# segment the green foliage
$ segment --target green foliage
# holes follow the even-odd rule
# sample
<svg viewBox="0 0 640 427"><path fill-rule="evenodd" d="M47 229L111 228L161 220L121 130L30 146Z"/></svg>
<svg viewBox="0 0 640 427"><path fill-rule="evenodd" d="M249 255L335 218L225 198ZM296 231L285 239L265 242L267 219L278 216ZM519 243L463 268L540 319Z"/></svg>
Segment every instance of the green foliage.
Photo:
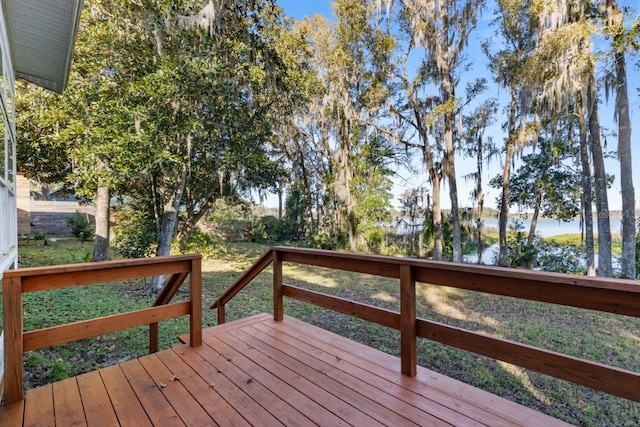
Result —
<svg viewBox="0 0 640 427"><path fill-rule="evenodd" d="M337 249L337 244L335 240L330 238L327 234L315 234L310 237L311 244L315 248L329 250L333 250Z"/></svg>
<svg viewBox="0 0 640 427"><path fill-rule="evenodd" d="M636 259L635 263L636 267L636 277L640 277L640 220L637 220L637 224L636 229L637 227L636 236Z"/></svg>
<svg viewBox="0 0 640 427"><path fill-rule="evenodd" d="M64 182L71 171L72 162L68 155L71 141L58 132L53 131L65 126L70 120L65 98L47 91L34 85L17 80L16 85L16 128L20 130L16 135L16 142L18 169L31 179L37 180L44 184Z"/></svg>
<svg viewBox="0 0 640 427"><path fill-rule="evenodd" d="M305 235L306 223L307 205L300 187L303 184L298 181L290 190L285 205L285 219L290 229L289 233L292 240L299 240L303 239Z"/></svg>
<svg viewBox="0 0 640 427"><path fill-rule="evenodd" d="M381 253L383 248L385 231L383 226L379 225L375 225L370 224L366 227L361 226L358 230L359 235L361 236L364 242L364 248L363 252L376 253Z"/></svg>
<svg viewBox="0 0 640 427"><path fill-rule="evenodd" d="M574 274L583 274L587 271L584 262L586 255L585 246L578 243L569 243L568 236L558 241L552 239L543 239L537 236L534 239L532 244L528 244L528 234L524 230L524 226L520 220L509 224L509 233L507 241L508 250L507 257L510 267L516 267L535 268L536 270ZM574 235L570 241L575 241Z"/></svg>
<svg viewBox="0 0 640 427"><path fill-rule="evenodd" d="M150 217L146 211L136 209L130 206L121 206L114 211L114 218L116 222L114 243L118 253L125 258L142 258L152 255L156 241L156 232L155 223L152 217Z"/></svg>
<svg viewBox="0 0 640 427"><path fill-rule="evenodd" d="M78 212L76 212L73 216L66 218L66 225L70 228L72 235L81 241L88 241L92 239L94 235L93 227L91 225L85 215L83 215Z"/></svg>
<svg viewBox="0 0 640 427"><path fill-rule="evenodd" d="M536 263L537 269L543 271L558 272L574 274L585 274L586 270L583 259L586 259L586 251L585 246L560 244L550 241L543 240L538 242L539 246Z"/></svg>
<svg viewBox="0 0 640 427"><path fill-rule="evenodd" d="M359 149L360 153L354 160L354 176L351 183L351 193L354 200L354 207L349 218L355 226L356 234L361 241L360 248L367 252L380 253L384 238L384 224L391 221L390 209L392 182L390 177L392 173L388 165L393 156L393 151L387 139L376 137L371 137L365 141Z"/></svg>
<svg viewBox="0 0 640 427"><path fill-rule="evenodd" d="M253 226L251 232L253 239L258 242L282 242L291 239L291 228L289 222L284 218L279 219L271 215L267 215L260 218Z"/></svg>
<svg viewBox="0 0 640 427"><path fill-rule="evenodd" d="M43 231L39 231L41 232L36 232L31 235L31 238L36 241L41 241L39 240L46 241L47 233Z"/></svg>
<svg viewBox="0 0 640 427"><path fill-rule="evenodd" d="M524 156L522 160L523 163L510 180L510 203L516 204L522 209L539 209L543 216L569 220L575 218L580 210L581 176L576 172L570 160L576 157L575 149L564 141L564 136L552 141L544 138L539 139L539 152ZM571 130L570 123L565 123L567 127ZM494 186L501 183L493 182Z"/></svg>
<svg viewBox="0 0 640 427"><path fill-rule="evenodd" d="M211 258L219 256L225 252L226 245L226 241L216 239L210 235L202 232L199 230L195 230L190 236L186 246L184 249L184 253L198 253L205 257L211 257Z"/></svg>
<svg viewBox="0 0 640 427"><path fill-rule="evenodd" d="M507 255L508 265L511 267L524 267L529 268L535 264L539 253L539 246L535 240L532 244L528 244L527 234L524 230L524 224L520 221L516 221L513 223L509 224L509 233L507 241Z"/></svg>

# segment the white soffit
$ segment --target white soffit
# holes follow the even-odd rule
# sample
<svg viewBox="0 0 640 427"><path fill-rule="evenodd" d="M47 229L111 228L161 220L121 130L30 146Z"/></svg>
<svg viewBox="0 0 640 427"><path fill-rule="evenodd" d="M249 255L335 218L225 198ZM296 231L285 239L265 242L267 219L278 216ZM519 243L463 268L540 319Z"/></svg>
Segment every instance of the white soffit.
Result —
<svg viewBox="0 0 640 427"><path fill-rule="evenodd" d="M60 93L64 90L67 83L70 70L74 46L77 33L83 0L2 0L11 52L13 65L16 77L32 82L44 88Z"/></svg>

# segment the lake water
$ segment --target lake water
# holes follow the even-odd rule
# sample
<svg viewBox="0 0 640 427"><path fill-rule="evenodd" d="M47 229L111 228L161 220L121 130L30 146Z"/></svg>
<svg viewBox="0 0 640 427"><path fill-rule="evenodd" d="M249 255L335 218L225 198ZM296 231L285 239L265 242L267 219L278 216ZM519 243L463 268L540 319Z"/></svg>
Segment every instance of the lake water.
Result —
<svg viewBox="0 0 640 427"><path fill-rule="evenodd" d="M550 237L565 234L577 234L581 233L581 225L579 220L574 220L566 222L550 219L539 219L536 228L536 234L542 237ZM499 253L499 244L494 244L484 250L482 256L482 263L487 264L493 264ZM618 233L621 229L621 225L620 220L611 220L611 229L612 233ZM477 263L477 253L464 255L463 259L465 263ZM484 226L497 229L498 227L498 219L494 220L484 220ZM525 227L523 231L528 234L530 226L530 220L520 220ZM594 221L594 233L597 233L597 223ZM596 265L597 263L597 253L596 255ZM614 259L614 264L618 261ZM512 224L513 220L508 223Z"/></svg>
<svg viewBox="0 0 640 427"><path fill-rule="evenodd" d="M580 220L573 220L566 222L553 219L548 219L539 219L536 228L536 233L542 237L548 237L565 234L577 234L581 233L581 229ZM621 224L619 220L611 220L611 229L612 233L618 233L621 229ZM489 220L484 220L484 226L497 229L498 227L498 220L491 219ZM528 234L530 226L530 220L522 219L524 220L519 220L525 227L523 231ZM597 222L594 220L594 233L597 233ZM515 221L509 221L509 224L513 224Z"/></svg>

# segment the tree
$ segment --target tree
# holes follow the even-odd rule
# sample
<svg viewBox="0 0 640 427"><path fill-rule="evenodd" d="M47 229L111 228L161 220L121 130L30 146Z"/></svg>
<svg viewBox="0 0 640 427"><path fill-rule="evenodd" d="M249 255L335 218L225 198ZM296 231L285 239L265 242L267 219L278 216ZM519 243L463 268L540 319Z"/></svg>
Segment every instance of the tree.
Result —
<svg viewBox="0 0 640 427"><path fill-rule="evenodd" d="M322 190L325 215L332 213L331 233L338 241L344 237L350 250L357 250L359 211L372 200L354 197L353 192L360 188L363 181L357 182L362 175L370 172L356 165L358 159L365 155L372 143L382 140L371 131L372 123L376 122L381 108L388 94L383 77L389 62L389 57L394 48L393 39L370 23L374 11L370 1L339 1L333 3L334 11L338 19L334 27L329 25L324 17L317 16L304 22L305 31L314 53L313 61L319 79L324 87L324 97L316 102L307 112L314 125L305 124L307 138L317 138L313 143L321 155L316 161L321 166L323 186ZM304 157L297 155L297 162L300 167ZM384 184L378 190L386 191ZM383 193L381 198L389 198Z"/></svg>
<svg viewBox="0 0 640 427"><path fill-rule="evenodd" d="M432 229L432 224L427 224L427 218L429 209L428 192L423 188L415 188L403 191L399 199L402 218L398 218L398 225L408 235L409 239L408 255L412 255L416 254L420 257L425 257L424 248L425 246L424 239L427 229Z"/></svg>
<svg viewBox="0 0 640 427"><path fill-rule="evenodd" d="M482 241L483 217L484 197L482 176L485 161L490 161L499 154L495 146L491 137L485 138L486 128L491 125L495 118L497 111L497 102L494 100L489 100L481 104L471 115L463 117L463 122L465 131L464 136L465 141L464 152L470 156L475 156L476 164L476 171L464 177L475 182L475 187L471 195L476 205L475 219L478 263L482 263L483 244Z"/></svg>
<svg viewBox="0 0 640 427"><path fill-rule="evenodd" d="M391 196L392 182L390 178L392 171L389 166L394 154L386 138L372 135L364 143L359 154L354 163L354 177L351 191L357 201L353 214L355 219L357 235L364 241L363 248L369 252L379 253L382 247L384 232L384 223L391 223L391 215L389 211Z"/></svg>
<svg viewBox="0 0 640 427"><path fill-rule="evenodd" d="M509 90L510 100L507 110L506 136L503 148L504 155L502 173L500 177L502 190L498 205L500 210L499 217L499 250L498 264L502 266L508 266L507 226L509 209L511 171L516 154L531 140L531 136L536 133L535 127L527 126L528 104L530 88L524 76L526 71L526 61L535 47L535 39L538 22L532 11L535 3L531 0L524 1L516 0L499 0L496 12L496 23L500 28L499 33L503 40L503 48L495 54L489 51L489 44L485 42L484 49L490 61L490 66L496 82ZM518 127L518 117L521 123Z"/></svg>
<svg viewBox="0 0 640 427"><path fill-rule="evenodd" d="M32 85L17 80L16 85L16 130L18 170L24 173L26 177L38 181L42 188L42 197L47 201L49 197L49 187L53 184L65 183L72 169L72 161L69 157L70 141L62 137L60 132L68 123L71 118L71 111L65 107L66 98Z"/></svg>
<svg viewBox="0 0 640 427"><path fill-rule="evenodd" d="M626 51L630 48L634 31L627 32L622 11L615 0L607 0L605 4L606 10L606 20L605 31L612 39L614 70L614 84L616 97L615 114L618 124L618 159L620 163L620 176L622 203L622 252L621 273L623 278L636 279L635 261L636 255L635 193L633 183L631 144L631 122L629 108L628 89L626 65ZM606 88L608 93L610 88Z"/></svg>
<svg viewBox="0 0 640 427"><path fill-rule="evenodd" d="M469 36L476 27L478 16L484 5L484 0L447 0L443 1L402 1L400 15L411 28L412 39L410 43L417 47L424 49L425 58L421 65L420 73L438 86L440 94L434 109L442 118L442 135L444 139L444 151L441 164L443 177L448 181L451 204L451 212L453 231L453 262L461 262L462 257L460 223L455 162L455 131L457 120L461 120L456 93L460 72L465 66L463 51L468 43Z"/></svg>
<svg viewBox="0 0 640 427"><path fill-rule="evenodd" d="M523 163L515 173L511 180L510 203L516 204L525 209L533 209L530 228L527 239L527 245L533 245L536 233L536 227L539 216L552 217L562 221L572 220L580 211L580 177L574 171L571 164L565 163L576 157L572 147L567 142L566 134L563 134L554 139L541 137L538 144L539 152L523 156ZM531 269L531 264L525 266Z"/></svg>
<svg viewBox="0 0 640 427"><path fill-rule="evenodd" d="M594 256L594 243L592 203L592 176L590 164L595 163L594 173L603 178L604 170L601 148L596 147L591 161L591 142L595 143L595 138L589 134L595 131L599 136L599 124L592 112L598 105L590 103L587 95L594 70L594 60L592 54L592 38L597 29L591 21L592 4L588 1L574 0L546 4L540 11L540 20L548 24L539 27L539 39L530 67L536 75L544 76L540 81L543 88L540 97L544 105L552 114L547 116L551 124L555 123L568 112L576 118L580 142L580 162L582 169L582 217L584 225L587 266L587 275L595 275ZM602 255L607 252L608 222L601 226L604 233L600 234L602 252L600 258L605 272L608 258ZM609 213L601 191L596 199L599 211ZM586 123L592 118L591 129ZM596 187L606 180L601 179ZM599 220L604 222L603 217L599 215Z"/></svg>
<svg viewBox="0 0 640 427"><path fill-rule="evenodd" d="M443 232L441 202L441 183L443 176L442 166L443 149L439 132L442 128L438 122L438 118L434 111L437 100L433 97L429 96L422 97L421 95L430 82L428 75L421 70L412 78L409 71L407 63L414 46L409 42L406 52L401 56L397 70L392 74L398 87L395 102L389 105L391 116L397 124L398 129L391 133L392 137L404 145L407 151L415 149L419 151L431 185L431 207L425 211L425 226L431 221L433 236L433 248L432 255L434 260L443 260ZM423 248L420 244L418 253L423 255Z"/></svg>

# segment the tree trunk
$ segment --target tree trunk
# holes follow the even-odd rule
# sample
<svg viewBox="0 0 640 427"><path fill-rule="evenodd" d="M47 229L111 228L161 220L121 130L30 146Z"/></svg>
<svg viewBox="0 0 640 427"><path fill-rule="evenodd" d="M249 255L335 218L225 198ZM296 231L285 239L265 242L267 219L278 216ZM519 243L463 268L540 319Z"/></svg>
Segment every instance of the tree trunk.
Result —
<svg viewBox="0 0 640 427"><path fill-rule="evenodd" d="M440 174L436 172L431 178L433 195L433 207L432 211L433 219L434 244L433 253L433 259L441 262L443 253L443 229L442 225L441 198L441 190L440 185L441 181Z"/></svg>
<svg viewBox="0 0 640 427"><path fill-rule="evenodd" d="M533 215L531 221L529 233L527 240L527 243L530 247L534 242L536 229L541 207L543 192L541 184L536 190L536 197L534 210ZM527 268L531 268L530 264Z"/></svg>
<svg viewBox="0 0 640 427"><path fill-rule="evenodd" d="M178 247L180 252L184 253L190 238L198 223L207 213L209 213L214 205L215 198L216 196L212 194L203 202L199 202L199 209L197 213L195 211L195 207L193 204L189 204L186 209L186 217L179 227L177 234Z"/></svg>
<svg viewBox="0 0 640 427"><path fill-rule="evenodd" d="M509 131L506 143L506 150L502 176L502 189L500 210L499 217L499 252L498 265L508 267L507 240L507 227L509 208L510 180L511 168L515 151L516 111L518 103L517 95L514 88L511 91L511 98L509 120L508 127Z"/></svg>
<svg viewBox="0 0 640 427"><path fill-rule="evenodd" d="M635 196L633 182L631 144L631 124L630 119L625 55L623 51L617 53L615 62L616 68L616 85L617 89L616 106L618 121L618 155L621 171L620 176L622 200L622 278L635 279L636 275L635 261L636 257L635 226Z"/></svg>
<svg viewBox="0 0 640 427"><path fill-rule="evenodd" d="M347 229L347 231L349 246L351 252L355 252L356 250L355 232L354 227L353 221L352 214L348 208L346 211Z"/></svg>
<svg viewBox="0 0 640 427"><path fill-rule="evenodd" d="M457 182L455 167L455 152L453 139L454 135L454 127L456 114L454 110L446 113L444 119L444 129L445 149L443 161L443 171L449 185L449 191L451 206L451 216L453 240L452 259L453 262L462 262L461 233L458 199ZM455 99L455 86L449 70L443 73L442 89L443 93L443 100L445 103ZM449 63L443 57L443 63ZM449 16L443 11L445 17ZM443 6L444 10L448 6Z"/></svg>
<svg viewBox="0 0 640 427"><path fill-rule="evenodd" d="M278 191L277 189L278 195L278 219L282 220L283 216L283 191L282 184L278 182Z"/></svg>
<svg viewBox="0 0 640 427"><path fill-rule="evenodd" d="M428 215L425 215L425 221L423 226L423 230L420 231L418 235L417 248L417 253L419 258L425 258L426 255L424 237L424 229L427 225Z"/></svg>
<svg viewBox="0 0 640 427"><path fill-rule="evenodd" d="M477 263L482 264L483 245L482 238L482 233L483 223L482 219L484 202L484 196L482 186L483 152L484 154L483 139L481 136L478 140L477 155L476 162L477 160L477 170L478 174L476 182L477 213L476 218L477 244L477 252L478 258Z"/></svg>
<svg viewBox="0 0 640 427"><path fill-rule="evenodd" d="M499 215L499 255L498 264L505 267L508 266L507 241L507 228L509 208L510 180L511 167L513 156L513 148L509 145L506 152L505 161L503 169L501 203Z"/></svg>
<svg viewBox="0 0 640 427"><path fill-rule="evenodd" d="M156 251L156 256L166 256L170 255L172 242L178 220L178 214L186 184L187 176L187 166L184 165L180 175L178 185L172 195L165 203L161 219L161 225L158 237L158 243ZM149 287L149 292L158 293L164 285L164 276L154 276Z"/></svg>
<svg viewBox="0 0 640 427"><path fill-rule="evenodd" d="M601 129L599 119L597 85L596 80L592 70L588 83L589 101L589 138L593 159L597 216L598 230L598 275L604 277L611 277L613 273L612 268L611 237L609 207L608 203L606 174L604 162L604 156L600 134Z"/></svg>
<svg viewBox="0 0 640 427"><path fill-rule="evenodd" d="M457 183L455 171L455 157L453 142L453 122L454 118L449 117L444 120L449 123L445 127L445 152L443 161L444 163L444 173L447 179L449 186L449 192L451 204L451 215L453 239L453 245L452 262L462 262L461 237L460 220L459 213L458 198Z"/></svg>
<svg viewBox="0 0 640 427"><path fill-rule="evenodd" d="M105 261L109 259L108 251L109 245L109 221L110 199L108 187L99 182L98 185L96 199L96 217L95 215L96 229L92 259L94 262L99 261Z"/></svg>
<svg viewBox="0 0 640 427"><path fill-rule="evenodd" d="M42 200L47 201L49 200L50 196L50 188L48 183L42 183L41 186Z"/></svg>
<svg viewBox="0 0 640 427"><path fill-rule="evenodd" d="M592 198L591 171L589 157L588 134L582 90L577 92L577 113L580 136L580 159L582 170L582 200L583 204L582 208L584 219L585 240L587 276L595 276L594 236L592 207L593 203Z"/></svg>

